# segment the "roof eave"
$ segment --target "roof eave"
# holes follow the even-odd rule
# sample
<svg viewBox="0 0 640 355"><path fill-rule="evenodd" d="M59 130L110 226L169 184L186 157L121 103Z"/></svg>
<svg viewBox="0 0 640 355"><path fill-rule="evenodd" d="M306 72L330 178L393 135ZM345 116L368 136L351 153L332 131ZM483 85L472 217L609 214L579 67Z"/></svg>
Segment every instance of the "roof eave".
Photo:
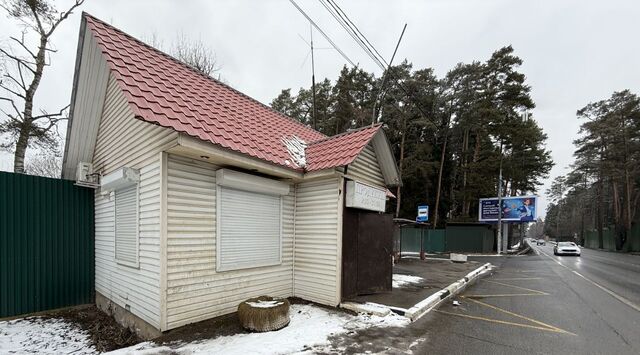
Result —
<svg viewBox="0 0 640 355"><path fill-rule="evenodd" d="M61 178L65 179L65 167L67 163L67 159L69 144L73 122L74 113L79 77L79 73L82 59L82 55L86 28L86 19L85 12L82 12L81 21L78 38L78 43L76 56L76 60L74 68L73 84L72 89L68 121L66 130L65 145L63 156L63 160L61 172Z"/></svg>

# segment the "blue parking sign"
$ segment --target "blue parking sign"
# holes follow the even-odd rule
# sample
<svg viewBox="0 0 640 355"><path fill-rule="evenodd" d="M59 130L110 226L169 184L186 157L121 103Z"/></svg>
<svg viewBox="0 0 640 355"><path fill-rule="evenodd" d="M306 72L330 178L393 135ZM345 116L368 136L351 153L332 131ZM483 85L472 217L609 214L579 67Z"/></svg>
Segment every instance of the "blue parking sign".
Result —
<svg viewBox="0 0 640 355"><path fill-rule="evenodd" d="M428 205L422 205L418 206L418 213L416 219L417 222L427 222L428 220Z"/></svg>

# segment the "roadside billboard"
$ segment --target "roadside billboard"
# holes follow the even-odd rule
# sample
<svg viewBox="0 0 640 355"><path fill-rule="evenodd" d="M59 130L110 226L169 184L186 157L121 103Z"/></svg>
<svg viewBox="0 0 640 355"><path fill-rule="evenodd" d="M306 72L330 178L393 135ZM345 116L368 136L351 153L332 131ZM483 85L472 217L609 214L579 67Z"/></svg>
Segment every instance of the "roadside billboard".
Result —
<svg viewBox="0 0 640 355"><path fill-rule="evenodd" d="M537 210L538 206L537 201L537 196L516 196L514 197L503 197L501 209L498 206L498 198L486 198L480 199L479 206L479 221L484 222L498 222L498 213L502 211L502 222L529 222L537 220Z"/></svg>

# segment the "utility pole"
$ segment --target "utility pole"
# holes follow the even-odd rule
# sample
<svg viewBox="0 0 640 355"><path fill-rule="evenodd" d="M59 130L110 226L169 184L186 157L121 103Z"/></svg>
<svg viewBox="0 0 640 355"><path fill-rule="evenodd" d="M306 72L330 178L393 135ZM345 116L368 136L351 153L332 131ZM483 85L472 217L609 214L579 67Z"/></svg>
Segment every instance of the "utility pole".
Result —
<svg viewBox="0 0 640 355"><path fill-rule="evenodd" d="M502 140L500 146L500 162L499 166L498 189L498 221L497 232L498 230L497 251L498 255L502 254L501 253L502 243L502 165L503 161L502 146Z"/></svg>

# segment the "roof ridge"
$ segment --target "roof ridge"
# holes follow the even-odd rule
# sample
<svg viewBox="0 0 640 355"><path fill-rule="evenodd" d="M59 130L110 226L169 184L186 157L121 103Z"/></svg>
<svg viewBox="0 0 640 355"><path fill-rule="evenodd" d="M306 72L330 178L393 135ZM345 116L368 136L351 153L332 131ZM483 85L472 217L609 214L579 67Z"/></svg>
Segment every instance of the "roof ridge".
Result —
<svg viewBox="0 0 640 355"><path fill-rule="evenodd" d="M313 141L308 143L309 146L324 142L337 138L344 136L362 131L368 129L376 127L382 127L383 123L376 123L376 124L364 126L356 129L331 136L321 139Z"/></svg>
<svg viewBox="0 0 640 355"><path fill-rule="evenodd" d="M300 126L319 134L324 135L323 133L308 126L299 121L280 112L252 97L238 90L223 82L201 72L192 67L169 54L148 44L124 31L92 15L87 12L83 11L82 14L83 17L88 17L104 25L108 26L116 31L144 46L166 57L182 66L200 76L233 91L238 94L258 104L284 118Z"/></svg>

